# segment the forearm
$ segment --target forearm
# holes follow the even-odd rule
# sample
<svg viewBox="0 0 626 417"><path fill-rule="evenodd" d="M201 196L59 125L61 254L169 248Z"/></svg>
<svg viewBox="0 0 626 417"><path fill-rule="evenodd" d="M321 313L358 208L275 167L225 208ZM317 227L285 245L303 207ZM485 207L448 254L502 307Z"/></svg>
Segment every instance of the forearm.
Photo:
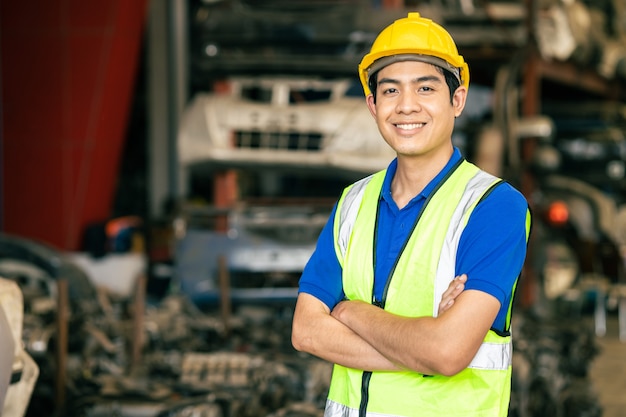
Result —
<svg viewBox="0 0 626 417"><path fill-rule="evenodd" d="M309 353L333 363L352 368L372 371L381 370L398 370L395 365L363 339L345 325L330 315L330 311L315 298L307 294L301 294L298 299L293 321L292 336L292 343L297 350Z"/></svg>
<svg viewBox="0 0 626 417"><path fill-rule="evenodd" d="M435 320L431 317L418 319L402 317L393 315L380 308L367 303L355 301L343 302L333 311L333 316L339 320L391 362L402 368L411 369L420 373L429 375L442 373L436 367L438 348L431 322ZM413 336L419 326L421 336L417 342Z"/></svg>
<svg viewBox="0 0 626 417"><path fill-rule="evenodd" d="M450 310L436 318L432 317L401 317L366 303L355 301L342 302L333 310L332 315L352 330L390 361L401 367L425 374L434 374L453 375L466 367L475 355L497 312L499 304L494 297L475 291L468 291L461 294Z"/></svg>

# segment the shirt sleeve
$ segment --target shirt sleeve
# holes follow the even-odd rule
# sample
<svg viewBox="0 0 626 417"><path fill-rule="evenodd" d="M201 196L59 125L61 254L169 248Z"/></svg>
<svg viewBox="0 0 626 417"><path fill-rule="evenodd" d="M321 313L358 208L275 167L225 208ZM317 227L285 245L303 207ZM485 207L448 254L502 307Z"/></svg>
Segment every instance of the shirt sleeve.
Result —
<svg viewBox="0 0 626 417"><path fill-rule="evenodd" d="M507 182L498 186L475 208L461 237L457 254L456 275L464 273L469 277L465 288L486 292L499 300L501 307L494 323L496 329L506 330L506 317L516 281L521 272L527 252L526 223L528 205L524 196Z"/></svg>
<svg viewBox="0 0 626 417"><path fill-rule="evenodd" d="M344 296L342 285L342 269L336 256L334 244L334 235L333 230L336 207L335 206L325 226L319 236L315 250L306 265L300 278L299 285L299 293L307 293L317 298L332 310L337 303L342 300Z"/></svg>

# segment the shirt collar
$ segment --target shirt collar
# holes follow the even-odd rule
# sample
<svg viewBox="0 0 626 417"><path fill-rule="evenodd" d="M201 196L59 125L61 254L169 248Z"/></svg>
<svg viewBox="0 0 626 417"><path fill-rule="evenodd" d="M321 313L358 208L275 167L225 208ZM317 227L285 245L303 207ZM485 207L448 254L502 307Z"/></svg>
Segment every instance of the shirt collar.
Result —
<svg viewBox="0 0 626 417"><path fill-rule="evenodd" d="M449 160L443 168L430 182L419 194L412 199L407 206L413 205L413 202L421 198L427 198L428 196L439 183L447 174L450 170L462 157L460 150L456 147L454 147L453 153ZM394 207L395 203L392 198L391 193L391 183L397 169L397 158L394 158L388 166L382 188L381 193L382 198L389 204L393 202L392 207Z"/></svg>

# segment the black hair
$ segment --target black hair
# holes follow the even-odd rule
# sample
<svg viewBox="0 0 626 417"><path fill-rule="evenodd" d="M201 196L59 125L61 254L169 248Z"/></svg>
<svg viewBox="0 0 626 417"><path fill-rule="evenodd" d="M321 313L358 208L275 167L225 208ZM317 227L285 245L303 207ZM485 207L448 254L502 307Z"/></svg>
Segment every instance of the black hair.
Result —
<svg viewBox="0 0 626 417"><path fill-rule="evenodd" d="M445 69L437 65L433 65L444 77L449 90L450 99L450 103L453 104L453 99L455 91L460 87L460 82L452 72ZM378 70L369 77L368 84L370 91L373 95L374 103L376 102L376 95L378 80L378 74L380 70Z"/></svg>

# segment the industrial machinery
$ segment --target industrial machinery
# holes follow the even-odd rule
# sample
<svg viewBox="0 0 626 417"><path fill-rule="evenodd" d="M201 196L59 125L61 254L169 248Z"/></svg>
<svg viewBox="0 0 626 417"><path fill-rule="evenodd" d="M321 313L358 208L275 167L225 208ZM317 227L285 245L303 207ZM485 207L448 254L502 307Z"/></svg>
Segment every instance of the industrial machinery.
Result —
<svg viewBox="0 0 626 417"><path fill-rule="evenodd" d="M547 301L562 300L561 304L572 305L579 311L587 306L594 306L596 334L602 337L606 332L606 311L622 303L621 289L626 281L626 259L624 249L626 242L626 190L624 186L625 175L626 138L621 130L604 122L595 123L593 128L582 126L580 122L570 120L557 126L556 137L548 143L541 143L537 148L533 164L539 186L535 198L537 229L535 256L543 284L543 295ZM620 314L620 338L626 338L626 324L623 310Z"/></svg>

